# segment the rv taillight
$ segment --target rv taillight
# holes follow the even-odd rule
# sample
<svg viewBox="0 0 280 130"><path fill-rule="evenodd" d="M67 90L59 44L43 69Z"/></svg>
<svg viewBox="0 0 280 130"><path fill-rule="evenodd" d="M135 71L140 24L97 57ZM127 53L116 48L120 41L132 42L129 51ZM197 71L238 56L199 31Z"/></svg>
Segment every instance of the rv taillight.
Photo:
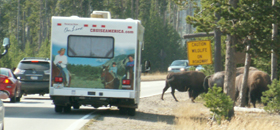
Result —
<svg viewBox="0 0 280 130"><path fill-rule="evenodd" d="M125 85L130 85L130 80L128 79L124 80L122 80L122 84Z"/></svg>
<svg viewBox="0 0 280 130"><path fill-rule="evenodd" d="M54 82L61 83L63 82L63 78L61 77L55 77Z"/></svg>

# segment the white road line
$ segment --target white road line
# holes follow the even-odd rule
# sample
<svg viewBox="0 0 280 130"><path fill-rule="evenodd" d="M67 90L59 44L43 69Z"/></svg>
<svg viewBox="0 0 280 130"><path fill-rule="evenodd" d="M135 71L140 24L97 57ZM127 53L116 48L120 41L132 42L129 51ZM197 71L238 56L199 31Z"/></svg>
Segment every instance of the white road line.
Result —
<svg viewBox="0 0 280 130"><path fill-rule="evenodd" d="M76 130L81 128L77 128L78 124L79 126L80 124L83 120L87 118L92 114L95 112L92 112L84 116L83 117L76 121L67 128L66 130Z"/></svg>

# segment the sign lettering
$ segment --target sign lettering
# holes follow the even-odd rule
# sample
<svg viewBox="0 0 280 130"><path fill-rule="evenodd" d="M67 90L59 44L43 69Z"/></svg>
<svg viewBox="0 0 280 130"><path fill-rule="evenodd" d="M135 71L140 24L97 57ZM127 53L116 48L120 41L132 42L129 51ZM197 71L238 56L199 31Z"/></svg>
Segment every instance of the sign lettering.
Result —
<svg viewBox="0 0 280 130"><path fill-rule="evenodd" d="M199 65L208 64L212 64L212 60L211 45L211 41L207 40L203 40L205 41L191 41L187 43L187 47L188 55L189 65Z"/></svg>

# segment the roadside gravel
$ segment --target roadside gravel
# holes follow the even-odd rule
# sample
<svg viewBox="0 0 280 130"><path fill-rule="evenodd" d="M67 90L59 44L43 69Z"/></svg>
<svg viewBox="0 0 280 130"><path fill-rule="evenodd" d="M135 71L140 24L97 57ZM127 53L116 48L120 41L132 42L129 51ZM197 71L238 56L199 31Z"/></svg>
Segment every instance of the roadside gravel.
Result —
<svg viewBox="0 0 280 130"><path fill-rule="evenodd" d="M175 129L175 115L176 109L178 109L181 105L192 104L187 95L187 93L176 92L176 96L180 102L175 102L175 101L170 93L166 93L164 97L165 100L161 100L159 95L153 96L151 97L141 98L140 103L135 116L120 115L117 108L112 108L108 110L101 110L97 111L98 115L93 119L86 124L81 130L113 130L111 129L118 130L170 130Z"/></svg>

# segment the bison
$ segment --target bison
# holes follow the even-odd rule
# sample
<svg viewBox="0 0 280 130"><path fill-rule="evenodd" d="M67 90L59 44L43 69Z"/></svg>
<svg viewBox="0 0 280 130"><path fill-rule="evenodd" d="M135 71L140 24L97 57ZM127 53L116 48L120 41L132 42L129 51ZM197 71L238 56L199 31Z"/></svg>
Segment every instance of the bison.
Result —
<svg viewBox="0 0 280 130"><path fill-rule="evenodd" d="M211 89L216 83L217 87L222 87L222 89L224 85L224 81L225 71L219 71L221 72L217 72L209 76L205 77L204 81L203 86L206 91L208 91L209 86ZM236 76L237 76L244 73L244 67L240 67L236 68ZM254 71L259 70L254 67L250 67L249 69L250 71Z"/></svg>
<svg viewBox="0 0 280 130"><path fill-rule="evenodd" d="M269 75L266 73L262 71L250 71L248 75L248 79L246 87L246 96L245 94L246 104L249 106L250 101L253 105L255 109L256 105L255 107L256 100L257 101L261 102L262 91L263 92L269 89L268 88L267 85L272 83ZM238 96L241 89L243 78L244 75L242 74L236 77L236 83L235 88L236 92L235 97L235 101L236 101Z"/></svg>
<svg viewBox="0 0 280 130"><path fill-rule="evenodd" d="M183 72L173 73L169 73L166 78L166 84L163 90L163 92L161 98L163 101L163 97L166 90L170 87L172 88L171 93L175 100L176 101L178 102L174 94L175 93L175 89L179 91L180 92L184 92L189 91L189 96L191 99L193 103L194 101L194 99L201 93L205 92L204 88L203 87L203 81L205 77L204 73L197 71L185 71Z"/></svg>

